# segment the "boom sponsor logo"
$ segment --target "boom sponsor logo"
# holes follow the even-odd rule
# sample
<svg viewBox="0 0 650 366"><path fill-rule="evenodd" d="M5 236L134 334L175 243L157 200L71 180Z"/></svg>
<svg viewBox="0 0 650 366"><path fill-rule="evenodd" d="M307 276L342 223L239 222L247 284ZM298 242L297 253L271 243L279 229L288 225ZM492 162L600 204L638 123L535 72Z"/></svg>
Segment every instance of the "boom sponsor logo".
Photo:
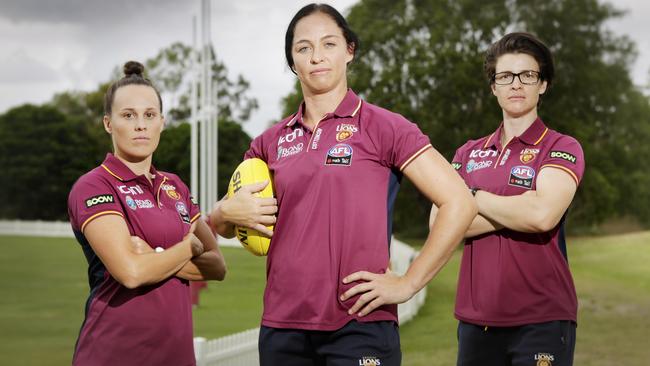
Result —
<svg viewBox="0 0 650 366"><path fill-rule="evenodd" d="M561 151L551 151L550 153L550 157L553 158L557 158L565 160L574 164L576 163L577 159L575 156L567 152Z"/></svg>
<svg viewBox="0 0 650 366"><path fill-rule="evenodd" d="M85 200L85 204L86 208L90 208L97 205L109 203L114 203L114 196L110 194L104 194L102 195L98 195L91 197L90 197Z"/></svg>

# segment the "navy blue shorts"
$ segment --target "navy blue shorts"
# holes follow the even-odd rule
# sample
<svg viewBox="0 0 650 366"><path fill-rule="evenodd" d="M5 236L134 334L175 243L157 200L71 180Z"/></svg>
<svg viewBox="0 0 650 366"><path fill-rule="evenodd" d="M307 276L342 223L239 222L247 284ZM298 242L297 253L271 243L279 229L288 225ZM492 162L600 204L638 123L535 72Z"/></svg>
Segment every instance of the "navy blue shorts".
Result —
<svg viewBox="0 0 650 366"><path fill-rule="evenodd" d="M555 321L511 327L486 327L460 321L458 328L458 340L459 344L457 366L571 366L573 362L576 334L576 324L571 321Z"/></svg>
<svg viewBox="0 0 650 366"><path fill-rule="evenodd" d="M401 362L400 340L397 324L391 321L370 322L366 323L351 321L342 328L334 331L319 331L273 328L262 326L260 330L259 343L259 350L260 366L367 366L399 366Z"/></svg>

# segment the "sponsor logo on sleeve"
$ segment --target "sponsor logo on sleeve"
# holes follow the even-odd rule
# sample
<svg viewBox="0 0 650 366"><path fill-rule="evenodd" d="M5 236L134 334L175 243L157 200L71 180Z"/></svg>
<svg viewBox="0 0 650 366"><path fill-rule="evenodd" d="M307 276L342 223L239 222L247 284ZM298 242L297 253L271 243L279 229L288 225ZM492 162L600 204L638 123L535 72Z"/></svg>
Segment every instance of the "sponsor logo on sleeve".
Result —
<svg viewBox="0 0 650 366"><path fill-rule="evenodd" d="M190 196L190 200L193 205L198 205L198 201L197 200L194 196Z"/></svg>
<svg viewBox="0 0 650 366"><path fill-rule="evenodd" d="M130 196L126 196L125 201L127 205L130 209L135 210L137 209L137 205L134 199Z"/></svg>
<svg viewBox="0 0 650 366"><path fill-rule="evenodd" d="M175 207L182 221L186 223L190 223L189 210L188 212L187 208L183 202L176 202L176 203Z"/></svg>
<svg viewBox="0 0 650 366"><path fill-rule="evenodd" d="M94 206L109 203L114 203L114 196L110 194L101 194L103 195L98 195L91 197L90 197L85 200L85 204L86 208L90 208Z"/></svg>
<svg viewBox="0 0 650 366"><path fill-rule="evenodd" d="M561 151L551 151L550 153L550 157L553 158L558 158L569 162L575 164L577 160L575 156L567 152Z"/></svg>
<svg viewBox="0 0 650 366"><path fill-rule="evenodd" d="M527 164L533 161L539 152L539 149L528 148L524 148L520 153L520 161L525 164Z"/></svg>
<svg viewBox="0 0 650 366"><path fill-rule="evenodd" d="M533 180L535 174L535 170L528 166L524 166L520 166L516 166L511 169L508 185L515 186L530 189L532 188Z"/></svg>
<svg viewBox="0 0 650 366"><path fill-rule="evenodd" d="M460 170L461 166L462 168L462 163L458 162L452 162L451 164L454 169L456 170Z"/></svg>
<svg viewBox="0 0 650 366"><path fill-rule="evenodd" d="M351 146L347 144L340 143L335 145L328 150L325 165L350 166L353 153L353 150Z"/></svg>

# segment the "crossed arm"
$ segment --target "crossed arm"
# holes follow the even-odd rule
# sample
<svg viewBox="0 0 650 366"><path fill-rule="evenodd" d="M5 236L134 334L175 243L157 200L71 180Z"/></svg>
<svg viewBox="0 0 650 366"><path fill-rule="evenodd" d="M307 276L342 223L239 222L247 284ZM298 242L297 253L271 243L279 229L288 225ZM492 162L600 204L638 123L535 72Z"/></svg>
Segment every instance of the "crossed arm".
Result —
<svg viewBox="0 0 650 366"><path fill-rule="evenodd" d="M211 234L206 224L201 219L194 223L189 233L179 242L162 252L155 252L148 244L138 237L131 237L124 219L117 215L105 215L95 219L86 226L84 233L93 250L98 256L109 272L115 279L127 288L135 288L145 285L157 283L175 275L179 277L192 280L207 279L223 279L226 269L224 260L216 244L216 239Z"/></svg>
<svg viewBox="0 0 650 366"><path fill-rule="evenodd" d="M465 238L472 237L506 228L516 231L529 233L546 232L554 228L566 211L574 196L578 185L569 174L557 168L548 167L541 170L536 182L536 190L513 196L501 196L480 190L476 192L475 199L479 209L479 214L474 219L465 234ZM435 219L438 213L438 209L434 203L431 213L431 220Z"/></svg>

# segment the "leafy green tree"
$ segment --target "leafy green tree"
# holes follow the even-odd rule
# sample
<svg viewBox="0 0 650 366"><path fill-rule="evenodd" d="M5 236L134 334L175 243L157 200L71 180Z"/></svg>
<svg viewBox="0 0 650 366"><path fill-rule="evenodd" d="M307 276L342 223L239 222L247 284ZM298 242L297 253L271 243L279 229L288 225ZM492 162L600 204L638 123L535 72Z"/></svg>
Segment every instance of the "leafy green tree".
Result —
<svg viewBox="0 0 650 366"><path fill-rule="evenodd" d="M88 148L96 143L88 125L77 119L72 119L50 106L36 106L28 104L11 109L0 117L0 163L6 175L12 178L5 181L4 189L0 191L0 199L3 203L0 209L0 218L59 220L67 220L67 197L71 187L78 177L88 171L88 167L95 165L99 152Z"/></svg>
<svg viewBox="0 0 650 366"><path fill-rule="evenodd" d="M627 37L614 35L604 29L605 22L623 13L596 0L447 0L362 0L352 8L347 18L351 26L359 35L361 46L349 72L349 85L366 100L397 112L417 123L441 153L451 160L456 148L468 140L483 136L494 130L502 118L500 108L491 93L482 68L485 51L491 43L510 31L528 31L540 37L553 50L557 69L554 85L544 97L539 113L550 127L576 137L584 147L587 163L586 174L569 216L573 226L590 227L608 218L624 214L641 215L641 209L633 197L642 190L650 191L639 185L648 180L642 166L629 157L648 151L641 142L648 139L648 101L630 81L630 62L635 58L635 46ZM430 204L407 182L399 195L395 215L395 230L404 235L423 235ZM285 112L294 112L301 99L299 87L284 99Z"/></svg>
<svg viewBox="0 0 650 366"><path fill-rule="evenodd" d="M159 146L154 155L154 164L159 169L172 172L178 175L186 184L190 185L190 133L191 127L187 122L166 128L163 132ZM241 161L244 153L248 149L251 139L243 130L240 124L229 121L220 121L218 141L219 148L218 165L219 163L218 178L219 195L223 195L226 191L232 173Z"/></svg>

